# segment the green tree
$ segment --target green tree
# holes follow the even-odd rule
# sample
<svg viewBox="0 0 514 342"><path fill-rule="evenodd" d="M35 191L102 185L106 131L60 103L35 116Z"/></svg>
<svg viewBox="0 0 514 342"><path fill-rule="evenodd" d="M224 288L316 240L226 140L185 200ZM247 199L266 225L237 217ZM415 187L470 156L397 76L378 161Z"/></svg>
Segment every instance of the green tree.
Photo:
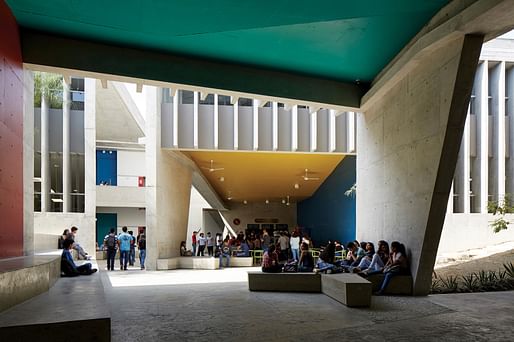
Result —
<svg viewBox="0 0 514 342"><path fill-rule="evenodd" d="M61 75L49 73L41 72L35 72L34 77L34 107L41 107L42 98L44 95L46 99L49 106L49 108L58 109L62 108L63 77Z"/></svg>

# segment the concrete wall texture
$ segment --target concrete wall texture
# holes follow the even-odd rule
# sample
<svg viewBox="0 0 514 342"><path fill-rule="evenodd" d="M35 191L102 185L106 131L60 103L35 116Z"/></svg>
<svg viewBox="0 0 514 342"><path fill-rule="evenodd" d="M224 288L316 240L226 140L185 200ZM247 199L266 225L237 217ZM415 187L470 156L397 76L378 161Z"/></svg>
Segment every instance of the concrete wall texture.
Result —
<svg viewBox="0 0 514 342"><path fill-rule="evenodd" d="M384 96L380 96L363 115L359 115L357 127L357 149L360 153L357 163L357 184L359 191L357 198L357 239L376 241L383 239L390 241L397 240L405 244L409 252L411 269L414 279L414 294L424 294L428 292L432 271L445 214L448 197L463 129L466 110L481 43L475 45L470 56L465 56L470 51L461 52L465 45L466 39L459 39L429 52L417 64L395 83L390 85ZM474 67L470 70L464 69L462 58L475 59ZM466 97L462 108L456 108L455 98ZM458 143L451 145L447 139L452 136ZM447 125L456 126L456 132L447 129ZM452 118L453 113L459 114L460 118Z"/></svg>
<svg viewBox="0 0 514 342"><path fill-rule="evenodd" d="M355 183L356 177L356 156L346 156L334 170L332 173L311 197L299 203L298 204L298 225L310 230L311 237L316 245L323 244L330 240L337 240L344 243L355 239L356 204L355 197L346 197L343 193L347 190Z"/></svg>
<svg viewBox="0 0 514 342"><path fill-rule="evenodd" d="M4 1L0 1L0 32L2 32L2 39L0 39L0 150L2 154L0 161L0 215L1 219L0 230L0 257L19 256L23 254L23 235L24 231L23 222L23 118L23 73L20 41L18 27L14 17Z"/></svg>

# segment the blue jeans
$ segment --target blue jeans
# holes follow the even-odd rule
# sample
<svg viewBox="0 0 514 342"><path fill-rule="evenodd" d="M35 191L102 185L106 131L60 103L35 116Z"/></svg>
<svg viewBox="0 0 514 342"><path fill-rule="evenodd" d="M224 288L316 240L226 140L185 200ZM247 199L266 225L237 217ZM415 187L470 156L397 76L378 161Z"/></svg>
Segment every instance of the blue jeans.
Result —
<svg viewBox="0 0 514 342"><path fill-rule="evenodd" d="M230 253L225 253L221 252L219 256L219 268L222 268L222 261L224 256L227 260L226 268L227 267L229 267L230 263Z"/></svg>
<svg viewBox="0 0 514 342"><path fill-rule="evenodd" d="M116 249L114 248L108 248L107 251L107 269L110 270L114 270L114 264L116 253Z"/></svg>
<svg viewBox="0 0 514 342"><path fill-rule="evenodd" d="M299 249L291 249L292 253L292 258L295 260L299 260Z"/></svg>
<svg viewBox="0 0 514 342"><path fill-rule="evenodd" d="M377 292L382 293L383 293L387 287L393 277L400 274L400 271L391 271L384 273L384 279L381 286L380 290Z"/></svg>
<svg viewBox="0 0 514 342"><path fill-rule="evenodd" d="M129 254L130 250L120 250L120 268L121 270L125 269L126 271L128 262Z"/></svg>
<svg viewBox="0 0 514 342"><path fill-rule="evenodd" d="M129 254L129 265L133 266L135 262L135 248L131 248Z"/></svg>
<svg viewBox="0 0 514 342"><path fill-rule="evenodd" d="M192 244L192 253L193 251L192 255L195 256L196 256L197 248L197 244Z"/></svg>
<svg viewBox="0 0 514 342"><path fill-rule="evenodd" d="M139 254L141 269L144 269L145 267L146 250L147 249L141 249L139 250Z"/></svg>

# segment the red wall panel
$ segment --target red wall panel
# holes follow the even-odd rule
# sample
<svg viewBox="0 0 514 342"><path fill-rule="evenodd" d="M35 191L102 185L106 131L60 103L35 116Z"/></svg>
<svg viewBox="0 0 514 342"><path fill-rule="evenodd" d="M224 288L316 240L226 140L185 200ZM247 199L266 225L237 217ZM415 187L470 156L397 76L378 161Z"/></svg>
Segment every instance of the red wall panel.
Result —
<svg viewBox="0 0 514 342"><path fill-rule="evenodd" d="M21 51L18 27L14 17L4 0L0 0L0 30L2 37L0 41L0 258L14 256L19 256L23 254L23 76Z"/></svg>

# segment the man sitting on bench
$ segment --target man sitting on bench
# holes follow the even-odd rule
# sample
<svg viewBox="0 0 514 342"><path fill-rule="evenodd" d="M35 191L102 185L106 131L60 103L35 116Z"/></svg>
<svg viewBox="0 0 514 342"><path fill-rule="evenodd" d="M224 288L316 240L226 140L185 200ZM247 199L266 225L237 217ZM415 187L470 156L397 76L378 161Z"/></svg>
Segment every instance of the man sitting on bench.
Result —
<svg viewBox="0 0 514 342"><path fill-rule="evenodd" d="M81 275L89 275L96 272L98 270L92 267L91 263L86 263L80 266L76 266L73 260L70 250L73 248L74 242L72 239L66 239L63 243L63 252L61 258L61 274L66 277L73 277Z"/></svg>

